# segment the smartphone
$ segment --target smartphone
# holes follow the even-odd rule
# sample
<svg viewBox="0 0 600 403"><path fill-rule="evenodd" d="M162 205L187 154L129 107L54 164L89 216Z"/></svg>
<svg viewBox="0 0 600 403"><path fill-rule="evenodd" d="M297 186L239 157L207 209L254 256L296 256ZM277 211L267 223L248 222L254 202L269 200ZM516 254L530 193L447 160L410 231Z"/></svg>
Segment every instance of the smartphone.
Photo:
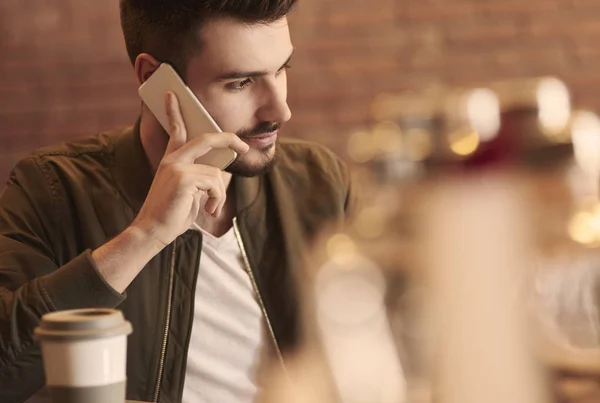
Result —
<svg viewBox="0 0 600 403"><path fill-rule="evenodd" d="M192 139L194 135L209 133L223 132L195 95L183 81L174 69L168 63L162 63L159 67L138 89L138 94L165 130L169 134L169 122L166 111L165 98L168 91L173 92L177 97L183 119L188 135L188 141ZM212 166L223 170L236 159L237 153L229 148L214 148L204 155L195 160L195 163Z"/></svg>

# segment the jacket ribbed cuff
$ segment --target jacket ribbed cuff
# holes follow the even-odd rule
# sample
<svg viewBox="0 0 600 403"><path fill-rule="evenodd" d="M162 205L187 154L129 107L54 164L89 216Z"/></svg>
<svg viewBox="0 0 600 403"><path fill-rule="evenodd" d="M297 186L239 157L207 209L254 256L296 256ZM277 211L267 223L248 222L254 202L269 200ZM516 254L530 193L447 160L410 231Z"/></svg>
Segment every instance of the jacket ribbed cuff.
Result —
<svg viewBox="0 0 600 403"><path fill-rule="evenodd" d="M54 272L40 278L40 285L46 292L51 304L58 310L62 310L86 308L114 308L126 299L126 294L120 294L110 286L99 272L92 258L91 250L87 250Z"/></svg>

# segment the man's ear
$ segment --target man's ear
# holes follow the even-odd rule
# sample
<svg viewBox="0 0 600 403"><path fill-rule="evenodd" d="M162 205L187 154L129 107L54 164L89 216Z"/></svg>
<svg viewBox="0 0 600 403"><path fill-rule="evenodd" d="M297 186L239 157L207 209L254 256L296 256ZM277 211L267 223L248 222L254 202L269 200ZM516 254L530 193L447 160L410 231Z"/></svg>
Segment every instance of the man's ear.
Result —
<svg viewBox="0 0 600 403"><path fill-rule="evenodd" d="M147 53L143 53L138 55L135 61L134 66L136 77L138 81L138 85L143 84L154 72L159 67L161 63L157 59Z"/></svg>

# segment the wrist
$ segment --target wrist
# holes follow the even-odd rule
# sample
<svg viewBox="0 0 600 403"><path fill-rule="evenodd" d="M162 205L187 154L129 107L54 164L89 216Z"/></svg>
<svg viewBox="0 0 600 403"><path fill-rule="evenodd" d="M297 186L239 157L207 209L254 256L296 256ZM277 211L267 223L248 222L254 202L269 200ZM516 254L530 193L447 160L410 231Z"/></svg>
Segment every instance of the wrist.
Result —
<svg viewBox="0 0 600 403"><path fill-rule="evenodd" d="M92 258L98 271L110 286L119 293L123 293L131 282L148 263L155 256L165 247L154 238L150 236L143 230L135 226L130 226L118 235L92 252Z"/></svg>
<svg viewBox="0 0 600 403"><path fill-rule="evenodd" d="M137 244L140 248L146 249L153 255L157 254L169 244L162 241L155 231L142 225L135 223L133 223L123 231L123 235L124 235L132 239L133 243Z"/></svg>

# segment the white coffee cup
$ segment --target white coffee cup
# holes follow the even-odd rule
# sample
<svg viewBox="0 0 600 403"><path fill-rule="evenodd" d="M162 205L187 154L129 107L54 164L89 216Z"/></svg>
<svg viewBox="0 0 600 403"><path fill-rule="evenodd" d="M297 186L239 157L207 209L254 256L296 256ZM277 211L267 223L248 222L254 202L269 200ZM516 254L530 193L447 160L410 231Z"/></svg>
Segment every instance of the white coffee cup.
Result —
<svg viewBox="0 0 600 403"><path fill-rule="evenodd" d="M59 311L44 315L40 324L35 330L35 338L41 342L42 354L47 387L53 403L117 403L125 401L127 336L132 332L131 324L125 320L121 312L113 309L78 309L80 310Z"/></svg>

